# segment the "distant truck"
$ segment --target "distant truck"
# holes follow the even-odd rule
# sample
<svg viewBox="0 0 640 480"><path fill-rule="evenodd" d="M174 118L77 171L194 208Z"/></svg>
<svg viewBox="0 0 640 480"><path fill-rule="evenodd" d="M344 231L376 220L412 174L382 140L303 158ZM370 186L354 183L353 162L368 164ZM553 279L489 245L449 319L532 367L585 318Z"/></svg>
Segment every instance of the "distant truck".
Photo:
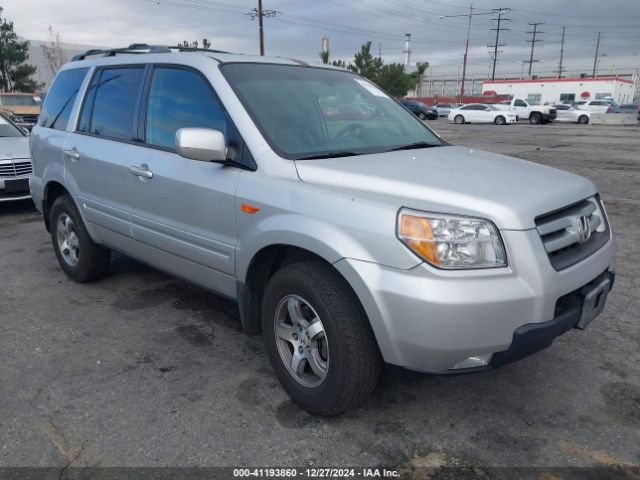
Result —
<svg viewBox="0 0 640 480"><path fill-rule="evenodd" d="M0 93L0 109L9 114L12 121L22 127L31 130L38 120L41 111L42 99L38 94L32 93L3 93Z"/></svg>
<svg viewBox="0 0 640 480"><path fill-rule="evenodd" d="M553 106L531 105L524 99L514 99L510 102L501 102L495 105L498 109L509 111L518 115L518 119L528 119L532 125L533 124L549 123L556 119L557 115L557 111Z"/></svg>

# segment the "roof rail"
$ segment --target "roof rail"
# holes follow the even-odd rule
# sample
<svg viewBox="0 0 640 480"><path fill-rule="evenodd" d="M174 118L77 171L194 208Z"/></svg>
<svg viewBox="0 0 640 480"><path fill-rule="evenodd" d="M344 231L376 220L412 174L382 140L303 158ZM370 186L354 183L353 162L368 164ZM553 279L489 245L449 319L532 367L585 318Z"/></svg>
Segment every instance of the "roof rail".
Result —
<svg viewBox="0 0 640 480"><path fill-rule="evenodd" d="M100 55L104 57L108 57L115 56L119 54L133 54L156 53L170 53L174 50L177 50L181 52L192 51L197 51L217 53L230 53L224 51L209 49L193 47L173 46L153 45L139 43L135 43L123 48L107 49L91 49L81 54L74 56L71 61L78 61L83 60L90 56Z"/></svg>

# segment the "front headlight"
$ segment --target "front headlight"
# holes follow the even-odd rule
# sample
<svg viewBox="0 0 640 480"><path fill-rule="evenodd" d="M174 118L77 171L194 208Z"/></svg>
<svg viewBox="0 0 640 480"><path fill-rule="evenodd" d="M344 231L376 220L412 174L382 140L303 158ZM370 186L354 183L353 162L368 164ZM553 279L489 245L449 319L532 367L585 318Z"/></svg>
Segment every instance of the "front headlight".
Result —
<svg viewBox="0 0 640 480"><path fill-rule="evenodd" d="M398 238L419 257L436 267L444 269L465 269L503 267L507 265L504 247L497 229L494 224L486 220L459 216L427 213L403 208L399 211L397 230Z"/></svg>

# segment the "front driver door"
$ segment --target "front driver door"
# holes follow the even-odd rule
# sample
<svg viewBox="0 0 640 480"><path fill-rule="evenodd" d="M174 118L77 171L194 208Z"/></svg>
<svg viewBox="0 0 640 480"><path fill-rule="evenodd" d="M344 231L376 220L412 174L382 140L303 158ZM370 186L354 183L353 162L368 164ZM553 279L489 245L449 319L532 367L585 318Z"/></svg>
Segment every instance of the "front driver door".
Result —
<svg viewBox="0 0 640 480"><path fill-rule="evenodd" d="M175 133L179 128L200 127L221 130L228 139L230 129L227 115L208 81L198 71L174 66L155 66L151 72L146 97L146 113L140 125L145 146L136 147L135 163L130 164L129 175L132 229L140 251L136 253L151 264L230 297L235 297L236 287L234 274L236 241L236 216L234 198L240 170L214 163L186 159L175 153Z"/></svg>

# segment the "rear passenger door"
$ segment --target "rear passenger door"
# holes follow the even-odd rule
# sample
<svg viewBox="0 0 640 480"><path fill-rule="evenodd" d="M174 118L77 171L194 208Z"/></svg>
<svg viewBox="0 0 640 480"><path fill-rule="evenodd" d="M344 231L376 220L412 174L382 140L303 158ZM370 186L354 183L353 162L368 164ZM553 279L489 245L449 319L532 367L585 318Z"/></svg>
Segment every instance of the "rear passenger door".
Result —
<svg viewBox="0 0 640 480"><path fill-rule="evenodd" d="M231 297L236 296L235 268L236 230L235 193L240 170L215 163L187 159L177 155L175 147L175 133L179 128L200 127L220 130L226 135L228 147L243 149L237 139L238 135L207 79L196 70L181 67L157 65L149 73L139 128L144 147L136 147L135 161L128 162L133 235L138 244L138 255L151 264Z"/></svg>
<svg viewBox="0 0 640 480"><path fill-rule="evenodd" d="M95 232L98 240L112 247L122 249L127 252L130 244L131 232L129 213L129 196L127 184L127 169L131 162L132 147L136 134L137 123L136 118L143 87L146 67L141 65L99 68L95 71L86 93L75 132L68 135L64 151L66 181L73 185L86 221Z"/></svg>

